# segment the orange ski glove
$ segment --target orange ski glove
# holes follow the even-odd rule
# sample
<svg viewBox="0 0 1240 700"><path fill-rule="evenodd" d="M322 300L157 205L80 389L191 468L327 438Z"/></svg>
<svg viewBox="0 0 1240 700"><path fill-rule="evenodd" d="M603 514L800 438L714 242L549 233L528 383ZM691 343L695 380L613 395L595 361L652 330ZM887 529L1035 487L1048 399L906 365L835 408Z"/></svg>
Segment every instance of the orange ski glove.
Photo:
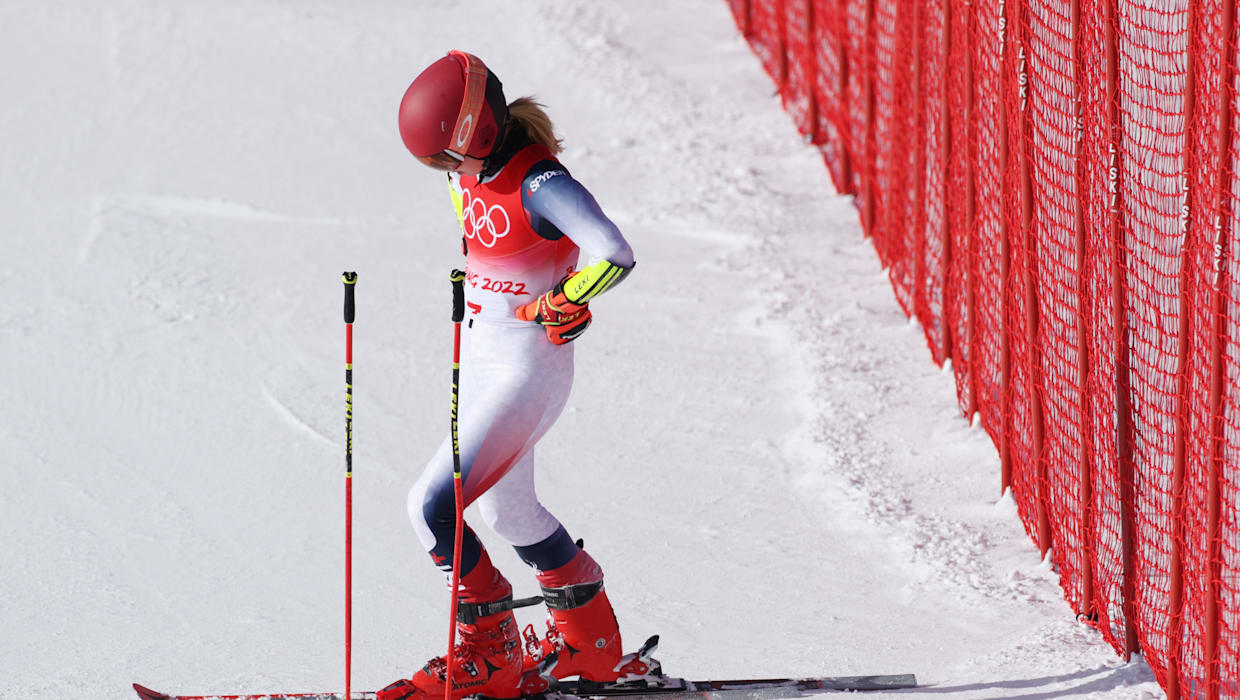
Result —
<svg viewBox="0 0 1240 700"><path fill-rule="evenodd" d="M520 320L536 322L544 326L549 340L553 343L559 345L570 342L582 334L590 324L592 316L587 303L578 304L569 301L564 292L564 284L562 280L551 290L543 294L535 301L517 308L515 314Z"/></svg>

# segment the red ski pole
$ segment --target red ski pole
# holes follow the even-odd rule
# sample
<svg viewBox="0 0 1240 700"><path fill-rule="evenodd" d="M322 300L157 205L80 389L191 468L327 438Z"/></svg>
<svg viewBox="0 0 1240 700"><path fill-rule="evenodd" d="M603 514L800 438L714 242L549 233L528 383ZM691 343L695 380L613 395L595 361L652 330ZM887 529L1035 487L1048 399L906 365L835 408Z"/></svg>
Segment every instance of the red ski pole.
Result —
<svg viewBox="0 0 1240 700"><path fill-rule="evenodd" d="M454 652L459 600L460 570L464 524L462 519L464 510L458 426L461 325L464 314L464 286L465 274L461 270L453 269L450 274L453 294L453 304L452 319L454 327L451 421L451 437L453 449L453 478L455 502L455 525L452 572L450 615L450 627L444 700L452 700L452 691L455 660Z"/></svg>
<svg viewBox="0 0 1240 700"><path fill-rule="evenodd" d="M345 560L345 604L345 669L346 673L345 700L351 699L351 558L352 503L352 332L355 315L355 300L354 293L357 280L357 272L343 272L342 277L344 284L344 316L346 335L346 443L345 447L346 465L345 509L346 513Z"/></svg>

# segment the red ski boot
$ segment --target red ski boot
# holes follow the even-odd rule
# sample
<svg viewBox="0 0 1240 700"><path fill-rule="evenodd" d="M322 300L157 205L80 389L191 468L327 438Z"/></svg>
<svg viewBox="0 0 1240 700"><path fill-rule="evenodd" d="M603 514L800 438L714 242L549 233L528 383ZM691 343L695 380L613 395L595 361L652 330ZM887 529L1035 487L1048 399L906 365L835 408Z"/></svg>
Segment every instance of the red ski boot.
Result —
<svg viewBox="0 0 1240 700"><path fill-rule="evenodd" d="M539 641L531 625L526 632L526 647L525 668L530 669L554 651L559 657L550 674L557 678L577 677L598 682L612 682L622 677L644 675L649 669L637 659L625 657L622 652L621 637L613 610L603 587L601 567L582 549L567 565L537 574L550 615L547 636Z"/></svg>
<svg viewBox="0 0 1240 700"><path fill-rule="evenodd" d="M522 694L522 658L520 650L520 636L511 607L512 587L492 565L487 554L483 551L482 558L474 569L461 580L461 603L458 618L459 641L454 651L454 666L451 698L460 698L470 695L483 695L494 698L516 698ZM443 656L432 659L410 679L397 681L377 693L377 700L440 700L444 698L447 657Z"/></svg>

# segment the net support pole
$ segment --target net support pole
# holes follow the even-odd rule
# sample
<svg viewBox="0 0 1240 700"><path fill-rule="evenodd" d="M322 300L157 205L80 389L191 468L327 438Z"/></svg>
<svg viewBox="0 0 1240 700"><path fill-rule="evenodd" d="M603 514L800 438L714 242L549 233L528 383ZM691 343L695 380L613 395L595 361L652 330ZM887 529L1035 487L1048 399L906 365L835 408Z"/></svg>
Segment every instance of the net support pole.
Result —
<svg viewBox="0 0 1240 700"><path fill-rule="evenodd" d="M778 85L782 104L787 108L790 87L787 30L787 13L790 0L774 0L778 43L777 49L778 53L776 64L778 72Z"/></svg>
<svg viewBox="0 0 1240 700"><path fill-rule="evenodd" d="M877 131L875 124L875 83L877 70L875 53L876 49L875 6L876 0L867 0L866 5L864 60L863 70L865 91L864 98L866 125L865 151L863 155L863 168L861 176L865 207L863 222L865 236L875 237L875 225L876 221L874 183L876 153L875 140Z"/></svg>
<svg viewBox="0 0 1240 700"><path fill-rule="evenodd" d="M1088 389L1090 372L1089 339L1093 334L1091 295L1085 281L1090 264L1087 249L1088 230L1085 193L1087 188L1086 157L1083 151L1084 131L1082 102L1085 96L1083 45L1080 0L1071 0L1072 57L1075 74L1074 125L1076 195L1074 207L1076 234L1076 264L1075 293L1077 301L1077 348L1080 397L1079 411L1083 419L1079 459L1079 513L1083 547L1082 566L1083 571L1081 613L1091 620L1097 620L1097 607L1095 603L1095 557L1093 513L1093 417L1091 395Z"/></svg>
<svg viewBox="0 0 1240 700"><path fill-rule="evenodd" d="M893 120L892 132L911 129L912 137L907 148L913 148L912 183L913 212L908 217L903 206L904 193L898 191L908 185L903 173L893 174L890 180L894 196L890 200L894 206L888 206L885 229L890 237L900 236L905 242L899 249L913 252L904 259L912 266L912 306L909 310L911 315L920 320L922 305L918 302L925 287L925 247L927 211L926 160L936 154L928 154L927 121L927 90L925 78L927 13L931 8L932 0L910 0L897 5L897 25L911 24L911 31L903 34L912 38L901 40L901 32L895 35L896 55L899 55L901 44L907 46L911 57L912 75L911 87L905 92L912 97L904 104L913 116L911 122ZM893 153L900 165L890 168L903 170L907 161L903 153ZM894 261L890 247L883 251L888 260ZM897 111L901 111L899 101L893 101Z"/></svg>
<svg viewBox="0 0 1240 700"><path fill-rule="evenodd" d="M1191 36L1187 46L1187 72L1184 91L1185 142L1181 171L1182 197L1180 233L1182 239L1179 282L1179 323L1177 349L1175 432L1173 453L1172 492L1170 578L1167 630L1168 639L1167 662L1167 694L1169 700L1177 700L1181 695L1181 669L1184 598L1185 476L1187 456L1187 434L1190 424L1190 410L1192 329L1193 283L1191 232L1192 208L1191 183L1195 165L1193 133L1196 106L1194 77L1200 57ZM1196 26L1196 3L1189 2L1187 30L1191 33Z"/></svg>
<svg viewBox="0 0 1240 700"><path fill-rule="evenodd" d="M850 58L847 47L848 0L838 0L836 8L836 23L832 30L836 32L837 44L837 62L839 66L837 104L832 106L836 115L836 129L840 139L840 163L841 181L840 194L855 195L856 191L853 182L852 168L853 156L853 142L847 114L848 90L850 79Z"/></svg>
<svg viewBox="0 0 1240 700"><path fill-rule="evenodd" d="M807 136L811 144L818 145L822 143L822 137L819 123L818 86L819 71L817 29L817 0L803 0L806 22L806 32L808 40L807 72L805 78L807 82L807 105L809 125Z"/></svg>
<svg viewBox="0 0 1240 700"><path fill-rule="evenodd" d="M1130 345L1127 319L1126 271L1127 267L1122 200L1122 183L1123 162L1120 156L1124 127L1120 101L1117 0L1103 0L1105 15L1104 25L1107 60L1106 85L1108 135L1108 213L1112 258L1111 263L1113 342L1116 360L1115 373L1115 418L1116 462L1120 494L1121 543L1122 561L1122 605L1124 629L1124 657L1127 662L1133 653L1138 652L1135 559L1135 506L1134 479L1130 437L1131 427Z"/></svg>
<svg viewBox="0 0 1240 700"><path fill-rule="evenodd" d="M977 310L976 291L977 256L976 213L976 137L973 132L977 127L974 123L974 24L976 20L976 10L973 2L962 3L963 11L967 13L966 34L962 39L965 43L964 80L964 122L966 151L964 159L966 193L965 197L966 257L961 263L967 268L967 331L968 360L972 364L967 370L967 380L969 384L969 397L965 412L970 423L978 410L978 376L981 366L978 353L976 314Z"/></svg>
<svg viewBox="0 0 1240 700"><path fill-rule="evenodd" d="M953 263L954 249L952 243L951 218L948 214L948 204L952 196L951 163L953 157L951 131L954 126L949 105L949 83L951 76L951 50L953 42L960 40L952 30L952 0L941 0L944 34L941 44L941 74L940 124L942 189L941 196L942 205L940 234L942 242L942 260L938 269L944 272L942 291L946 300L947 277ZM953 358L953 338L952 327L947 316L947 303L941 305L943 315L939 322L943 330L941 351L944 360Z"/></svg>
<svg viewBox="0 0 1240 700"><path fill-rule="evenodd" d="M1000 423L1001 494L1008 492L1012 486L1013 473L1011 447L1011 435L1013 428L1011 392L1011 330L1009 320L1009 299L1008 288L1011 271L1011 229L1009 217L1001 213L999 217L1000 225L1000 316L1001 320L1000 341ZM1000 0L999 20L1000 24L1000 94L998 98L1000 110L1001 130L999 162L1000 184L1001 193L1008 195L1000 205L1001 209L1011 205L1010 198L1011 193L1004 187L1009 167L1012 136L1009 127L1007 91L1012 87L1006 84L1008 53L1010 49L1010 2Z"/></svg>
<svg viewBox="0 0 1240 700"><path fill-rule="evenodd" d="M1211 335L1210 446L1207 481L1207 566L1208 574L1205 618L1204 660L1207 665L1207 700L1219 700L1221 673L1219 651L1219 633L1221 612L1222 544L1221 514L1226 370L1224 360L1228 329L1228 290L1232 281L1229 274L1230 224L1232 220L1228 182L1236 166L1231 145L1231 105L1233 98L1234 64L1235 3L1224 1L1221 21L1223 42L1221 54L1218 112L1218 162L1214 190L1217 194L1215 225L1212 313L1214 323Z"/></svg>
<svg viewBox="0 0 1240 700"><path fill-rule="evenodd" d="M1045 558L1051 548L1051 531L1049 521L1049 482L1044 447L1044 426L1043 393L1041 385L1041 341L1039 333L1037 231L1034 221L1034 191L1032 181L1032 141L1033 131L1030 104L1032 86L1029 75L1028 42L1029 9L1026 0L1020 0L1018 13L1019 19L1014 30L1018 43L1018 80L1021 136L1019 153L1021 228L1025 249L1024 290L1026 327L1030 351L1029 366L1031 443L1033 464L1027 465L1035 470L1034 489L1037 539L1041 556Z"/></svg>

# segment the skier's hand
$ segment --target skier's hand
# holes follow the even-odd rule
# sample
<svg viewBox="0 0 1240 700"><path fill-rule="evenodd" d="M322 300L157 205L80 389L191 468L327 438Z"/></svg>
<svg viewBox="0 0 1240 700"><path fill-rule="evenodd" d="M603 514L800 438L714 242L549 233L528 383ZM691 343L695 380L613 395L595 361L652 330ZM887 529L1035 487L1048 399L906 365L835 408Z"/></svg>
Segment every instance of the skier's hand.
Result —
<svg viewBox="0 0 1240 700"><path fill-rule="evenodd" d="M579 304L568 301L561 282L556 287L542 295L535 301L516 308L516 315L520 320L536 322L544 326L549 340L557 345L568 343L582 334L590 324L592 316L587 303Z"/></svg>

